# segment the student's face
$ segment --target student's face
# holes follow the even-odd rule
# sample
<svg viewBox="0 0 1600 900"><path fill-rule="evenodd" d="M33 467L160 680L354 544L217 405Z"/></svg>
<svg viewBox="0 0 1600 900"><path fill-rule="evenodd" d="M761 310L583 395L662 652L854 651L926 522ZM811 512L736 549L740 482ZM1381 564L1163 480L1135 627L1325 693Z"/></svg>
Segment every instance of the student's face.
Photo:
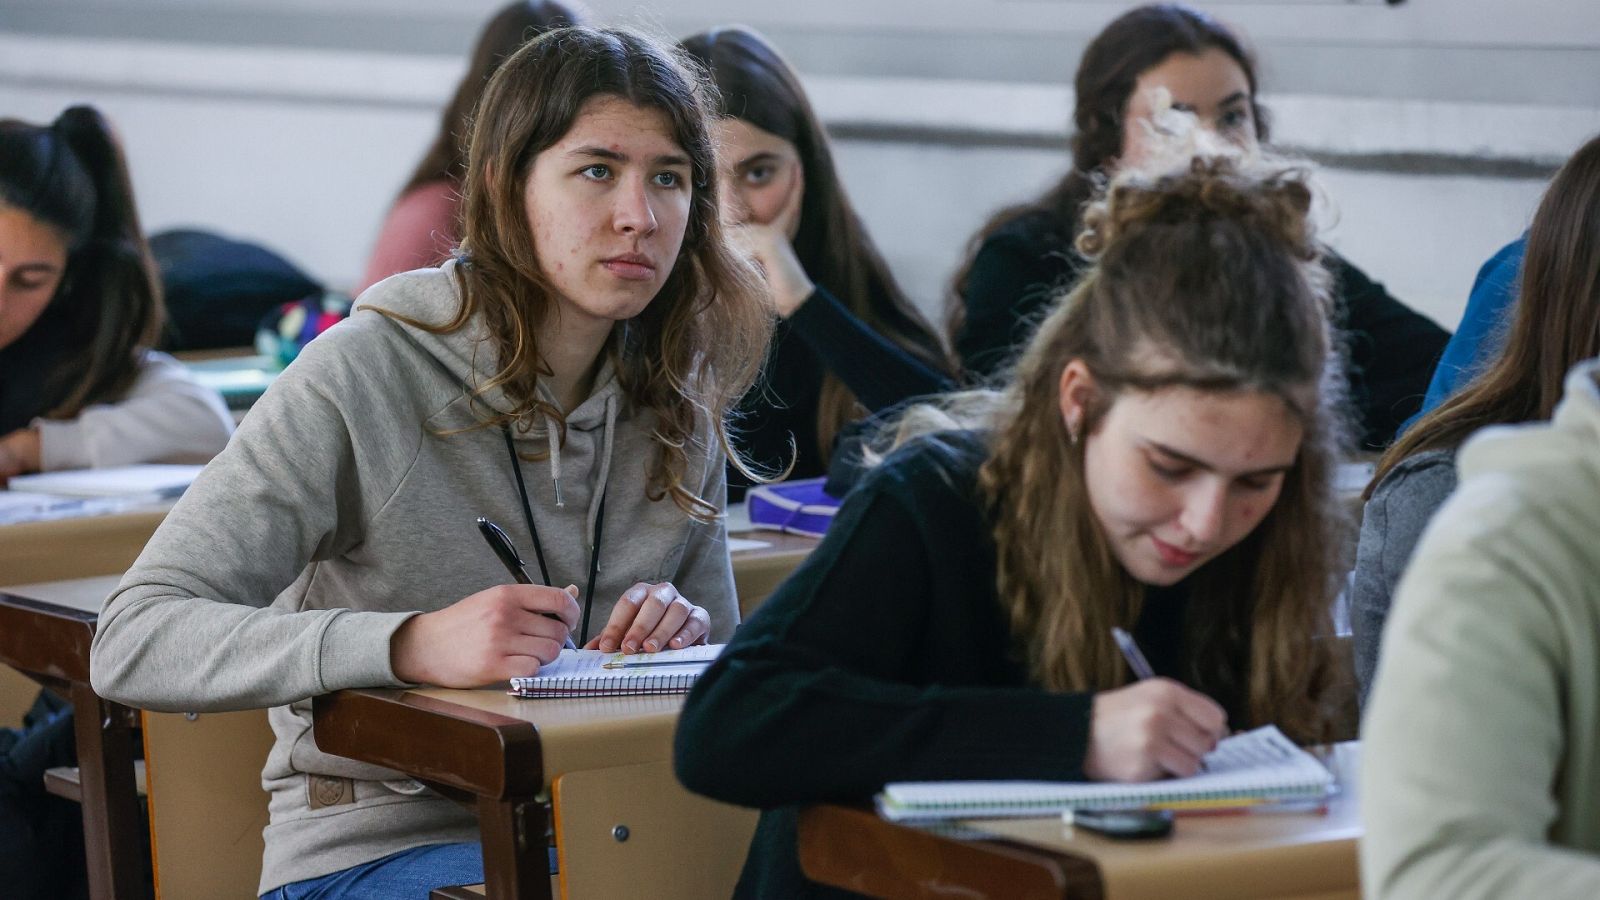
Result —
<svg viewBox="0 0 1600 900"><path fill-rule="evenodd" d="M659 292L677 260L689 218L692 197L691 162L674 137L669 120L663 111L636 106L615 96L598 96L586 102L566 135L536 156L525 185L524 202L536 254L544 275L554 287L562 314L612 321L624 320L638 315Z"/></svg>
<svg viewBox="0 0 1600 900"><path fill-rule="evenodd" d="M739 119L727 118L719 122L720 158L722 167L719 174L724 220L736 224L752 223L765 225L777 221L788 203L798 203L804 189L804 176L797 149L793 143ZM792 241L798 231L799 217L793 216L785 235Z"/></svg>
<svg viewBox="0 0 1600 900"><path fill-rule="evenodd" d="M1303 429L1280 397L1256 391L1220 392L1173 387L1147 392L1132 390L1120 393L1085 440L1085 477L1091 506L1119 563L1139 582L1154 585L1172 585L1243 539L1263 520L1279 496L1285 474L1298 455ZM1083 420L1084 405L1093 395L1093 379L1081 362L1075 361L1063 372L1061 410L1068 423Z"/></svg>
<svg viewBox="0 0 1600 900"><path fill-rule="evenodd" d="M0 204L0 349L8 346L25 333L39 317L56 293L67 263L67 247L59 232L26 213Z"/></svg>
<svg viewBox="0 0 1600 900"><path fill-rule="evenodd" d="M1147 158L1150 148L1149 124L1159 90L1163 89L1170 95L1173 108L1194 114L1201 125L1223 139L1244 148L1254 148L1257 142L1249 82L1244 71L1234 59L1220 49L1210 48L1197 55L1181 51L1173 54L1139 75L1123 118L1121 163L1136 166Z"/></svg>

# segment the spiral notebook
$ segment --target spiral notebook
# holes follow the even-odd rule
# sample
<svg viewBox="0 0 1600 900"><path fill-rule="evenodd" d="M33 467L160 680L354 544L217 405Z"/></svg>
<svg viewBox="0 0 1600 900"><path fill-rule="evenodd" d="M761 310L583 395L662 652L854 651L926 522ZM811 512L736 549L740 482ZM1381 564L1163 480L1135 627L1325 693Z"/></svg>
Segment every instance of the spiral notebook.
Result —
<svg viewBox="0 0 1600 900"><path fill-rule="evenodd" d="M532 676L512 678L510 693L519 697L542 698L613 696L687 693L725 645L718 644L630 655L594 650L563 650L557 659Z"/></svg>
<svg viewBox="0 0 1600 900"><path fill-rule="evenodd" d="M1224 739L1205 759L1206 770L1195 776L1143 783L999 781L889 783L876 800L880 814L893 821L921 819L1055 816L1069 809L1180 808L1246 806L1259 803L1323 800L1331 793L1336 779L1320 761L1288 740L1275 726L1267 726Z"/></svg>

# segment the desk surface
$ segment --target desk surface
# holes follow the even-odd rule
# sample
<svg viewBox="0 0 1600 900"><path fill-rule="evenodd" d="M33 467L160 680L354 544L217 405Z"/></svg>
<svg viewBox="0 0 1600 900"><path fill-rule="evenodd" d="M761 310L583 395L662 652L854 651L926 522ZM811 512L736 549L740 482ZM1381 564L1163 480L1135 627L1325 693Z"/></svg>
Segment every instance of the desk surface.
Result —
<svg viewBox="0 0 1600 900"><path fill-rule="evenodd" d="M11 597L37 601L97 615L106 599L121 579L121 575L108 575L58 581L13 585L0 588L0 592Z"/></svg>
<svg viewBox="0 0 1600 900"><path fill-rule="evenodd" d="M1145 842L1117 841L1063 825L1058 818L962 821L932 828L892 824L863 807L824 805L804 810L800 825L801 866L813 879L877 896L1101 897L1122 900L1169 898L1355 897L1359 890L1356 845L1360 835L1359 802L1354 790L1359 748L1341 744L1333 760L1342 791L1325 814L1276 814L1179 817L1172 838Z"/></svg>

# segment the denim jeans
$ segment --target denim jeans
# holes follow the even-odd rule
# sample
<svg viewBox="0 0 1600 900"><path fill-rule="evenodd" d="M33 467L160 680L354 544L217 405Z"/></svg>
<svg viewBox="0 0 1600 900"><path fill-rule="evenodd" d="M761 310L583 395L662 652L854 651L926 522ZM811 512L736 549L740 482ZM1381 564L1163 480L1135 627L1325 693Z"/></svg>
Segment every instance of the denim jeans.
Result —
<svg viewBox="0 0 1600 900"><path fill-rule="evenodd" d="M482 883L485 877L480 843L427 844L324 876L288 884L262 895L262 900L401 900L426 900L430 891L439 887ZM553 847L549 849L550 872L556 872L556 853Z"/></svg>

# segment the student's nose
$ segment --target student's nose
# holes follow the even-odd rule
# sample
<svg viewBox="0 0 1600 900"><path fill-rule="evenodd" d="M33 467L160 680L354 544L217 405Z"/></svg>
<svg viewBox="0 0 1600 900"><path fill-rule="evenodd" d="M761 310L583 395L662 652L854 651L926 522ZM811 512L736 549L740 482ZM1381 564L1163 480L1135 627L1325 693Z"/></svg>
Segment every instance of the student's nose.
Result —
<svg viewBox="0 0 1600 900"><path fill-rule="evenodd" d="M648 188L642 181L637 182L629 181L615 195L614 223L617 230L625 234L648 236L656 231L657 223Z"/></svg>
<svg viewBox="0 0 1600 900"><path fill-rule="evenodd" d="M1195 487L1186 497L1180 523L1184 532L1196 545L1207 548L1220 539L1226 526L1228 493L1227 484L1220 481L1214 483L1209 481Z"/></svg>

